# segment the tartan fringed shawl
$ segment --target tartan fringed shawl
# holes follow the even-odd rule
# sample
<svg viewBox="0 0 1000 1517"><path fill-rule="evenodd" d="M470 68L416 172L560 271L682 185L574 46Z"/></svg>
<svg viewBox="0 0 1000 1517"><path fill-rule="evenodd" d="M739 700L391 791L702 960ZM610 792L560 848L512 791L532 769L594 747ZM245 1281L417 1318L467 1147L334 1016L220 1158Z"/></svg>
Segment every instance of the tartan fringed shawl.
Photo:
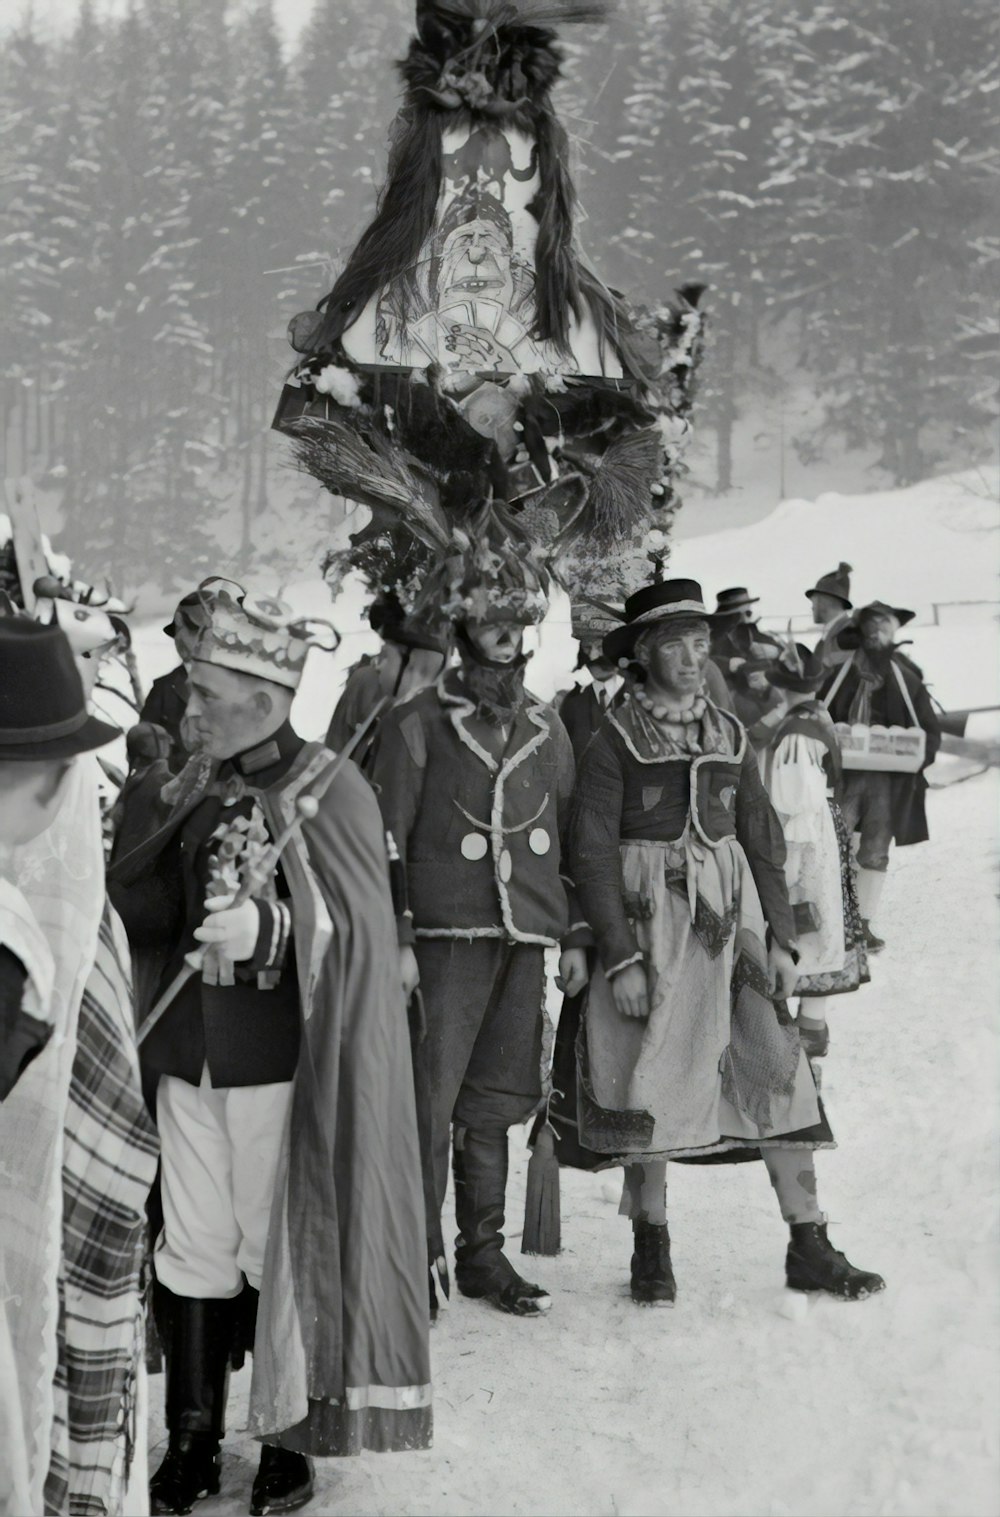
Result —
<svg viewBox="0 0 1000 1517"><path fill-rule="evenodd" d="M140 1274L143 1255L146 1198L155 1175L158 1146L154 1126L142 1098L134 1036L128 952L120 922L106 904L100 928L95 961L82 998L65 1125L63 1169L63 1257L61 1270L55 1429L45 1496L46 1513L70 1513L77 1517L105 1517L120 1511L132 1453L136 1376L142 1337Z"/></svg>

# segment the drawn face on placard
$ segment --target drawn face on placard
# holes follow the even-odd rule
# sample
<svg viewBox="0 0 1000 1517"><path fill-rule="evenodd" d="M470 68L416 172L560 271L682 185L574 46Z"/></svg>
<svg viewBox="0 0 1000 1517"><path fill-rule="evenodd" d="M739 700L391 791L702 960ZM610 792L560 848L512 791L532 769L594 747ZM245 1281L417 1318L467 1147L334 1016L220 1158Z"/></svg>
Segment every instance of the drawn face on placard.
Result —
<svg viewBox="0 0 1000 1517"><path fill-rule="evenodd" d="M572 322L571 355L535 335L535 250L539 227L535 212L541 189L538 146L531 136L510 125L491 129L466 124L443 132L441 183L434 224L413 266L373 297L361 319L351 325L345 337L345 351L358 361L424 367L432 363L452 375L466 377L472 389L478 376L536 372L585 373L621 372L615 363L609 370L590 316Z"/></svg>
<svg viewBox="0 0 1000 1517"><path fill-rule="evenodd" d="M472 217L458 226L445 237L438 264L434 291L441 309L462 300L486 296L509 309L514 295L514 280L511 265L512 247L508 224L506 232L499 216L484 209L473 212Z"/></svg>

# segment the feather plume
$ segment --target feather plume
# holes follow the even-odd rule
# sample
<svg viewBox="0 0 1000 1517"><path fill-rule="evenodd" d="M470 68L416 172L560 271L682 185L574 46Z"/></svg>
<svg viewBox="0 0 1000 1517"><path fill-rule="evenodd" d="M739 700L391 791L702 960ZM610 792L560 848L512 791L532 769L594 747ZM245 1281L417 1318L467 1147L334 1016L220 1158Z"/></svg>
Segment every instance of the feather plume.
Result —
<svg viewBox="0 0 1000 1517"><path fill-rule="evenodd" d="M388 524L404 525L422 544L442 550L449 542L449 524L440 504L434 483L417 464L386 439L374 433L364 437L340 420L303 417L288 426L295 466L319 481L331 492L370 506L381 531Z"/></svg>

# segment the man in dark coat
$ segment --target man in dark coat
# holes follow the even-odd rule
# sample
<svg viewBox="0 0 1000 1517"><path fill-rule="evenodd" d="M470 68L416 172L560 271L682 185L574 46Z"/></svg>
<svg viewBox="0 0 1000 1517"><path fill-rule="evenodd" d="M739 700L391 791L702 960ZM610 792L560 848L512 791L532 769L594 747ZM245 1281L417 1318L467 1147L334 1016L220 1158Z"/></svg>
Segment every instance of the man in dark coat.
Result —
<svg viewBox="0 0 1000 1517"><path fill-rule="evenodd" d="M850 576L853 566L841 560L836 570L820 576L814 586L805 592L805 597L810 600L814 624L823 629L814 651L817 658L827 666L844 661L848 654L837 645L837 638L849 623L852 604L850 597Z"/></svg>
<svg viewBox="0 0 1000 1517"><path fill-rule="evenodd" d="M862 608L838 637L839 648L847 651L848 659L831 674L821 695L834 722L922 729L926 735L924 762L918 773L845 769L837 798L849 832L860 832L858 888L859 901L869 952L878 952L885 944L872 930L888 871L891 845L906 846L929 840L924 797L927 787L924 771L934 760L940 744L940 726L925 685L915 665L897 647L894 639L901 626L913 619L914 612L876 601Z"/></svg>
<svg viewBox="0 0 1000 1517"><path fill-rule="evenodd" d="M383 598L377 598L369 612L369 621L382 638L382 646L375 659L357 666L352 670L333 714L327 735L327 746L336 753L345 747L356 730L382 701L399 699L433 682L441 671L445 656L445 647L440 637L416 619L405 615L402 606ZM362 770L367 770L377 735L377 723L373 723L351 755Z"/></svg>
<svg viewBox="0 0 1000 1517"><path fill-rule="evenodd" d="M733 587L719 592L712 622L711 658L706 674L706 686L711 697L719 703L711 681L712 663L720 670L731 697L726 704L749 729L780 705L780 699L767 680L767 667L782 656L785 647L778 638L759 627L754 608L760 601L744 587Z"/></svg>
<svg viewBox="0 0 1000 1517"><path fill-rule="evenodd" d="M523 629L545 613L541 578L512 551L498 550L502 580L477 563L472 549L449 558L427 591L450 618L460 665L445 672L435 684L396 704L382 721L371 776L406 876L409 907L400 913L400 942L412 944L409 983L419 980L426 1012L435 1200L440 1211L447 1185L450 1124L454 1124L455 1207L459 1230L455 1275L459 1290L518 1316L539 1315L551 1305L547 1291L523 1279L503 1252L509 1126L527 1119L541 1103L546 947L561 944L560 974L568 994L581 989L586 977L585 941L560 864L575 769L569 740L556 711L524 690Z"/></svg>
<svg viewBox="0 0 1000 1517"><path fill-rule="evenodd" d="M154 680L139 715L139 721L130 735L129 749L130 767L134 768L156 758L165 757L172 772L178 773L188 761L190 749L183 726L190 692L187 667L202 613L198 592L191 592L180 600L170 621L162 630L174 643L180 661L176 667ZM160 728L162 735L150 732L149 727Z"/></svg>
<svg viewBox="0 0 1000 1517"><path fill-rule="evenodd" d="M139 1009L144 1079L154 1088L161 1141L163 1225L154 1244L155 1302L166 1346L168 1451L150 1486L153 1513L187 1513L200 1494L218 1491L228 1362L248 1304L259 1302L248 1425L264 1441L250 1512L289 1511L311 1499L312 1477L305 1455L427 1447L431 1425L423 1212L411 1067L383 832L375 800L355 767L297 736L288 718L312 632L275 601L250 602L238 587L207 584L201 589L206 617L191 652L188 715L198 752L172 782L162 765L133 780L109 880L136 954L157 956L156 1005ZM176 977L201 944L196 972L179 984ZM270 846L280 836L286 843L278 860Z"/></svg>
<svg viewBox="0 0 1000 1517"><path fill-rule="evenodd" d="M590 679L585 683L578 682L569 690L557 698L559 715L569 737L577 763L609 709L619 700L624 682L622 672L610 661L604 657L602 644L605 632L615 623L609 619L606 625L600 625L595 618L578 613L573 615L572 629L579 646L577 669L589 673Z"/></svg>

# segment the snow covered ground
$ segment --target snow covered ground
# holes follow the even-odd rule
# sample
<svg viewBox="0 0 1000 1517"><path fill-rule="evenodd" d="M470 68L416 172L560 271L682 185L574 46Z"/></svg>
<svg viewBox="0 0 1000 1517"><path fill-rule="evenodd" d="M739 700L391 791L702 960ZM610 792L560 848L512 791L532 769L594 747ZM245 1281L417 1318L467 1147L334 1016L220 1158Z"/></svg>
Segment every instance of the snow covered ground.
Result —
<svg viewBox="0 0 1000 1517"><path fill-rule="evenodd" d="M563 1175L563 1255L524 1263L555 1296L549 1320L522 1323L459 1297L433 1333L436 1422L434 1450L321 1464L313 1512L336 1514L635 1514L968 1517L1000 1511L1000 1307L998 1280L997 771L976 775L968 762L946 757L931 771L930 844L896 852L882 923L890 946L874 963L874 983L835 1004L823 1087L840 1148L818 1158L821 1193L835 1242L856 1262L885 1273L888 1292L856 1307L795 1297L782 1288L785 1233L761 1165L671 1169L670 1202L679 1299L674 1311L642 1312L627 1299L630 1227L617 1216L617 1175ZM709 594L728 584L750 584L774 619L808 611L801 591L844 557L855 565L856 602L878 597L917 608L913 650L948 708L998 702L996 473L973 472L902 491L786 502L754 527L678 541L669 572L697 576ZM314 579L284 588L299 611L331 617L346 637L335 659L314 654L294 714L306 736L323 733L347 666L376 641L362 626L360 589L351 587L332 611L326 587ZM258 1449L243 1435L249 1371L233 1380L223 1495L198 1507L205 1514L245 1512ZM565 685L574 658L565 599L558 600L544 629L529 683L544 696ZM514 1131L508 1236L517 1259L527 1156L521 1131ZM156 623L139 630L137 643L145 680L171 666L173 650ZM152 1388L151 1460L163 1452L162 1377ZM932 601L994 603L944 609L930 626Z"/></svg>
<svg viewBox="0 0 1000 1517"><path fill-rule="evenodd" d="M858 1306L796 1297L782 1289L784 1231L762 1166L670 1169L670 1209L679 1300L673 1311L643 1311L627 1300L630 1227L617 1214L617 1175L563 1175L563 1255L523 1263L555 1296L549 1319L524 1323L459 1297L432 1335L436 1405L435 1444L430 1452L321 1463L313 1512L335 1514L642 1514L900 1517L985 1517L1000 1509L998 1462L997 1032L996 771L931 794L931 844L896 853L883 923L890 946L875 962L873 984L835 1004L823 1086L840 1148L817 1156L822 1196L834 1240L855 1262L884 1272L888 1292ZM248 1370L232 1385L223 1495L198 1506L203 1514L244 1512L258 1449L237 1431L245 1418ZM520 1128L514 1134L508 1235L517 1260L527 1157ZM154 1377L151 1459L162 1452L162 1377Z"/></svg>

